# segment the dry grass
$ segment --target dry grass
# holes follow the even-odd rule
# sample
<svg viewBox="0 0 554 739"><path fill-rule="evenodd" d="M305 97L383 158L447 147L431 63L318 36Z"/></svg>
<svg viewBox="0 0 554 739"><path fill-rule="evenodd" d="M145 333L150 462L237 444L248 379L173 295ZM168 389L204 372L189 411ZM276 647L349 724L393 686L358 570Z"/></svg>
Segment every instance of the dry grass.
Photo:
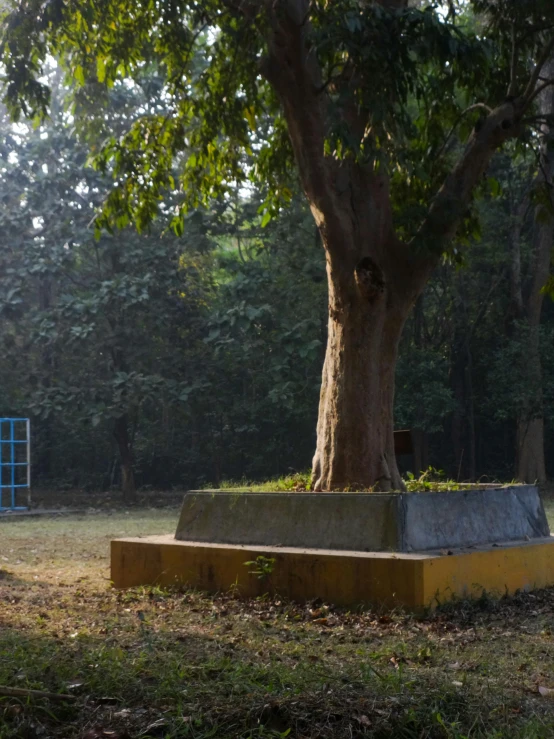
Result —
<svg viewBox="0 0 554 739"><path fill-rule="evenodd" d="M0 685L74 693L76 700L70 703L0 697L0 738L121 737L299 737L325 739L360 737L419 739L481 737L530 739L554 737L554 697L543 689L554 689L554 590L496 602L484 599L474 604L459 604L421 619L399 613L350 613L319 602L300 607L277 598L243 602L225 594L214 598L191 592L168 592L145 588L115 592L108 583L108 543L113 536L164 533L175 528L177 509L104 513L49 519L27 519L0 523Z"/></svg>
<svg viewBox="0 0 554 739"><path fill-rule="evenodd" d="M109 554L109 543L111 539L123 536L133 536L157 534L165 534L175 529L179 508L161 510L152 508L137 510L118 510L100 513L94 512L84 515L64 515L49 517L16 518L11 521L0 521L0 567L9 569L13 575L26 580L37 579L52 584L71 583L83 577L105 587L108 580Z"/></svg>

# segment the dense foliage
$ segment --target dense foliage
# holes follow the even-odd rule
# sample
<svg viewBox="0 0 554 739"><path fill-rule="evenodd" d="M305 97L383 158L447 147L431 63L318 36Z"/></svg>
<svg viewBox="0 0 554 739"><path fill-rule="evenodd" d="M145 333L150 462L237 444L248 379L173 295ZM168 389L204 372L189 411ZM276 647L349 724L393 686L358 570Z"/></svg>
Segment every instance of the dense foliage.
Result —
<svg viewBox="0 0 554 739"><path fill-rule="evenodd" d="M108 191L110 181L85 165L86 153L63 114L37 129L3 120L0 222L2 228L1 257L2 412L33 417L35 481L97 488L120 483L114 424L124 416L139 484L157 486L218 482L222 476L278 475L306 466L313 443L313 428L325 334L324 267L313 224L296 198L285 220L262 230L257 212L261 196L256 191L190 214L182 237L153 228L142 235L130 228L94 239L93 209Z"/></svg>

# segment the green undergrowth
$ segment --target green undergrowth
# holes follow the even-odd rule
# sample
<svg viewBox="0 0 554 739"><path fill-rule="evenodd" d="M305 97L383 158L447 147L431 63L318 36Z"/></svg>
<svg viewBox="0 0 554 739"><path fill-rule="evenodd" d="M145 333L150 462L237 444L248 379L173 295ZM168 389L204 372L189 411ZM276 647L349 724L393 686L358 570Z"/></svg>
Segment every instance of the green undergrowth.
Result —
<svg viewBox="0 0 554 739"><path fill-rule="evenodd" d="M220 483L219 490L236 490L252 492L298 492L310 490L311 478L311 472L307 471L264 481L234 480L225 480ZM499 487L507 485L516 484L516 481L502 482L488 480L475 483L461 482L447 478L443 471L430 467L417 477L411 472L406 473L404 483L408 492L460 490L493 484ZM204 489L213 489L213 485L207 485ZM357 490L344 490L344 492L361 492ZM369 488L366 492L372 492Z"/></svg>
<svg viewBox="0 0 554 739"><path fill-rule="evenodd" d="M108 585L108 542L113 534L166 532L172 516L152 510L59 519L5 522L0 529L0 686L48 691L73 696L72 702L33 697L0 697L0 739L25 739L137 739L297 737L304 739L470 739L546 739L554 737L554 589L496 601L483 597L472 603L454 603L421 617L380 608L349 610L318 601L301 605L274 596L245 601L232 592L210 597L197 592L148 588L115 591Z"/></svg>
<svg viewBox="0 0 554 739"><path fill-rule="evenodd" d="M404 481L408 492L431 491L452 491L479 488L485 486L489 486L501 487L518 484L517 480L506 481L502 482L497 480L483 479L474 483L457 481L447 477L442 470L430 467L418 476L410 472L407 473Z"/></svg>

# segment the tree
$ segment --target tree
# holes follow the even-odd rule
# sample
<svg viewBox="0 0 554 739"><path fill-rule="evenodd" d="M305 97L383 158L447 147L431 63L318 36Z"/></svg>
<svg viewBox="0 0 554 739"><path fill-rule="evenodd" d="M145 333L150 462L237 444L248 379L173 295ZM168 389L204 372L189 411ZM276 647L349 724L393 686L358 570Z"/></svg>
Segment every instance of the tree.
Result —
<svg viewBox="0 0 554 739"><path fill-rule="evenodd" d="M164 71L167 112L146 109L123 136L108 141L97 159L98 166L113 167L116 183L97 227L134 220L140 229L146 226L173 185L173 165L181 161L182 211L214 196L223 196L251 176L267 182L269 190L262 221L267 221L290 196L290 173L293 160L321 237L326 257L329 294L328 344L323 371L312 485L317 490L372 487L385 490L403 486L394 457L393 424L394 374L400 337L410 311L442 255L452 249L452 239L467 223L472 200L495 151L510 139L523 137L541 90L554 81L543 74L554 44L554 9L550 0L471 0L478 22L457 13L454 1L446 18L432 1L414 9L406 0L311 2L307 0L209 0L200 4L187 0L161 4L107 0L100 3L27 0L5 16L1 54L6 68L4 100L13 115L43 116L48 106L48 89L39 77L48 54L62 58L70 74L87 89L112 85L154 63ZM176 232L182 228L182 213L172 220ZM468 137L461 151L455 142ZM255 153L255 167L246 158Z"/></svg>
<svg viewBox="0 0 554 739"><path fill-rule="evenodd" d="M551 256L554 239L554 86L547 87L537 96L539 111L538 128L540 137L539 170L532 193L535 195L532 272L528 289L523 292L520 265L520 240L522 215L529 209L530 203L529 191L524 197L515 216L512 249L511 291L514 317L524 322L526 340L523 347L523 360L528 391L526 399L518 413L516 451L516 473L519 480L530 483L546 481L546 469L544 451L544 417L543 376L540 352L540 322L545 290L549 279ZM548 78L554 78L554 55L545 63L544 70Z"/></svg>

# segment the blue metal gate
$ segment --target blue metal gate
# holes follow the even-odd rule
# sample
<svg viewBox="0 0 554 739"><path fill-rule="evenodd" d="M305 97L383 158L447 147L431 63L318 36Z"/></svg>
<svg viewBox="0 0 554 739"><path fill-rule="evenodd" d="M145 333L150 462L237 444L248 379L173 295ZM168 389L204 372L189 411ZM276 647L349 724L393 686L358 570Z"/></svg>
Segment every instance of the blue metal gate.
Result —
<svg viewBox="0 0 554 739"><path fill-rule="evenodd" d="M24 510L30 506L31 467L30 456L30 422L28 418L0 418L0 511L11 510Z"/></svg>

